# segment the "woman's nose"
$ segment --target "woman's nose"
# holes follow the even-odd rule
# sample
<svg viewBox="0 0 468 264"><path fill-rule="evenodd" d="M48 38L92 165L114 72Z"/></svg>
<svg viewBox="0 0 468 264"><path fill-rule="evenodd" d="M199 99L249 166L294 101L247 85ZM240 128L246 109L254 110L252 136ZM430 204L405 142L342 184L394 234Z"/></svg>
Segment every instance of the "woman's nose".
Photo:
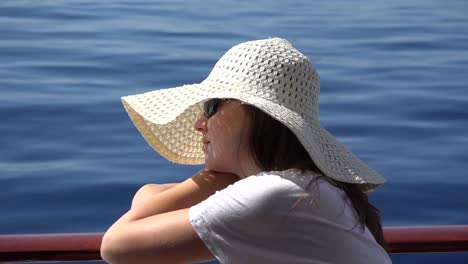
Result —
<svg viewBox="0 0 468 264"><path fill-rule="evenodd" d="M194 125L194 129L197 131L201 132L206 131L206 125L207 119L202 113L199 118L195 121Z"/></svg>

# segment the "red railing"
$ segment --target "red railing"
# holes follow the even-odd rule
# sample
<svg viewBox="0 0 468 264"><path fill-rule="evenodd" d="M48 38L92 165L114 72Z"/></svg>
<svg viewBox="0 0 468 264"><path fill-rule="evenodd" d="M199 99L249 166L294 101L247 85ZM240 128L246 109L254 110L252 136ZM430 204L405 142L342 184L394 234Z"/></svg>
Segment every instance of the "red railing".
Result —
<svg viewBox="0 0 468 264"><path fill-rule="evenodd" d="M87 234L46 234L24 235L0 235L0 262L51 261L92 261L101 259L99 251L103 233L89 233ZM454 225L452 226L434 226L412 227L390 227L384 228L384 234L392 253L413 253L436 252L459 252L463 251L468 252L468 225Z"/></svg>

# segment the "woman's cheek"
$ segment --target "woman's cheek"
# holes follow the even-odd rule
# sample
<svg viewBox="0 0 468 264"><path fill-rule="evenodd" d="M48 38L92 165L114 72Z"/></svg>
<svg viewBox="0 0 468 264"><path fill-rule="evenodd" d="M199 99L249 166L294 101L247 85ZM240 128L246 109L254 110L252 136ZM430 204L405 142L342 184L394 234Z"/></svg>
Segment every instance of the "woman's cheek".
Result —
<svg viewBox="0 0 468 264"><path fill-rule="evenodd" d="M211 142L207 145L208 149L205 160L208 168L208 166L213 170L221 171L226 172L231 172L233 168L232 167L232 163L233 159L230 154L230 149L231 147L228 142L221 142L217 141L215 142Z"/></svg>

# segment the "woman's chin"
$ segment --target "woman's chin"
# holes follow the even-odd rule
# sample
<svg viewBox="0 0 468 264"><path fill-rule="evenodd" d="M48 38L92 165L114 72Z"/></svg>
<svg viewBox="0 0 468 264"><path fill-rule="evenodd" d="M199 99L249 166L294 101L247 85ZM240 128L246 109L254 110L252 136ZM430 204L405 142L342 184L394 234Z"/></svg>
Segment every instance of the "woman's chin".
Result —
<svg viewBox="0 0 468 264"><path fill-rule="evenodd" d="M217 166L213 166L213 162L205 155L205 165L206 169L213 170L215 169L213 168Z"/></svg>
<svg viewBox="0 0 468 264"><path fill-rule="evenodd" d="M206 169L213 171L219 171L220 169L220 167L219 166L215 166L217 165L212 163L214 162L211 162L207 160L206 159L205 164Z"/></svg>
<svg viewBox="0 0 468 264"><path fill-rule="evenodd" d="M207 158L205 158L205 168L209 170L219 172L232 173L232 169L228 168L227 168L221 164L220 164L217 162Z"/></svg>

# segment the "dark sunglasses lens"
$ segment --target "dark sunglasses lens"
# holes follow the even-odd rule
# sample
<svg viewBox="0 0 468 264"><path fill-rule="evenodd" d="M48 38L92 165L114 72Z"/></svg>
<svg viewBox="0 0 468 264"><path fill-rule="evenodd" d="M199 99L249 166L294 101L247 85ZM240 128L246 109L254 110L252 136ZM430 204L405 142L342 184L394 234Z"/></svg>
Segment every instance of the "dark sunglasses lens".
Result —
<svg viewBox="0 0 468 264"><path fill-rule="evenodd" d="M209 118L215 114L218 106L221 101L221 99L212 99L204 103L204 114L206 118Z"/></svg>

